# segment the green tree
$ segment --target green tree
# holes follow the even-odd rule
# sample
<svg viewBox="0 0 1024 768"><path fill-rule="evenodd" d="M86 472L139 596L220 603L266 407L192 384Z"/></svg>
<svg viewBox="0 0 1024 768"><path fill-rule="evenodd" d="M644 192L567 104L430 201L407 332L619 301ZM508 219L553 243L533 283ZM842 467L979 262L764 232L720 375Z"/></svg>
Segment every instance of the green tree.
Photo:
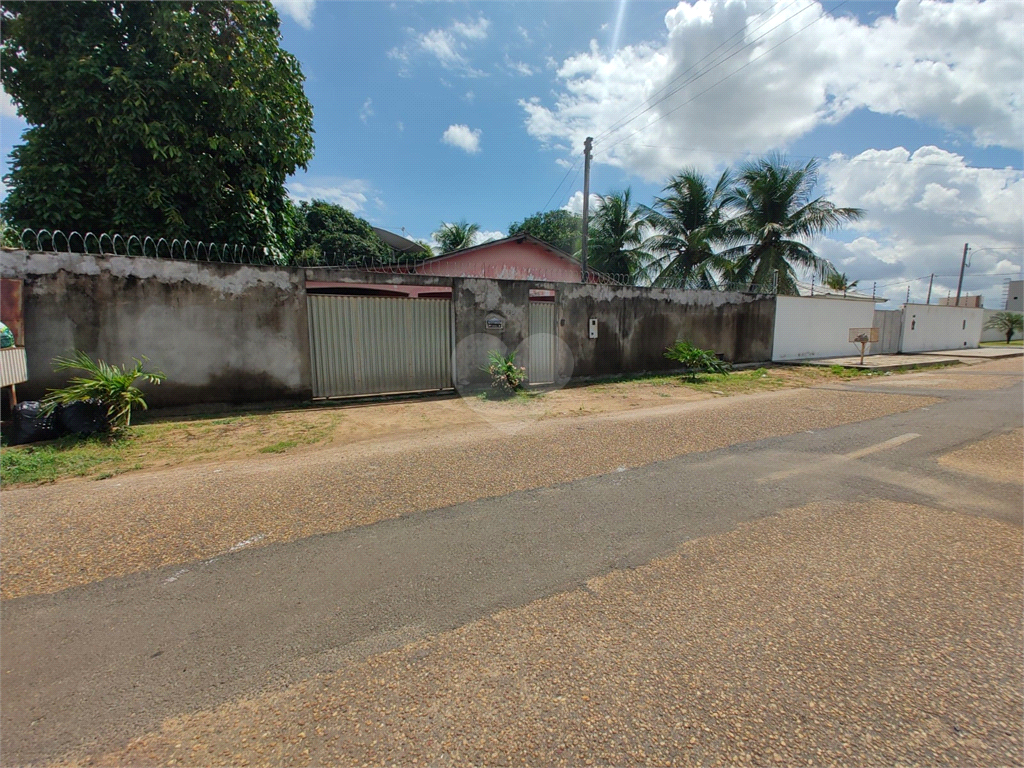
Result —
<svg viewBox="0 0 1024 768"><path fill-rule="evenodd" d="M825 285L829 288L836 291L841 291L845 294L847 291L852 290L858 285L859 281L850 281L845 273L833 272L825 277Z"/></svg>
<svg viewBox="0 0 1024 768"><path fill-rule="evenodd" d="M296 263L314 265L354 265L372 261L389 262L394 260L393 252L377 235L370 224L341 206L320 200L304 201L296 206L297 221L293 248Z"/></svg>
<svg viewBox="0 0 1024 768"><path fill-rule="evenodd" d="M664 191L664 196L656 198L653 205L645 211L647 223L654 228L655 233L644 243L654 256L651 268L655 276L653 282L654 286L696 289L707 289L716 286L715 271L731 267L715 252L714 245L725 236L723 205L730 183L730 173L724 172L713 187L703 175L693 168L687 168L670 180Z"/></svg>
<svg viewBox="0 0 1024 768"><path fill-rule="evenodd" d="M539 212L521 221L511 223L508 228L509 236L523 233L528 234L571 255L576 255L580 252L582 232L582 216L563 209Z"/></svg>
<svg viewBox="0 0 1024 768"><path fill-rule="evenodd" d="M473 245L473 241L480 228L478 224L471 224L464 219L458 222L450 223L442 223L440 229L433 234L434 238L438 243L443 254L467 248Z"/></svg>
<svg viewBox="0 0 1024 768"><path fill-rule="evenodd" d="M997 312L985 322L985 328L999 331L1005 335L1007 345L1011 341L1014 333L1024 331L1024 315L1018 313L1008 312Z"/></svg>
<svg viewBox="0 0 1024 768"><path fill-rule="evenodd" d="M722 254L738 262L739 271L756 284L771 284L777 272L779 294L797 294L795 267L812 270L823 280L836 271L829 261L816 255L804 241L839 228L842 224L862 218L863 211L856 208L840 208L824 198L810 198L818 179L817 160L812 160L802 167L792 165L781 155L770 156L740 166L734 188L725 198L725 202L735 213L726 226L728 240L741 243Z"/></svg>
<svg viewBox="0 0 1024 768"><path fill-rule="evenodd" d="M12 153L2 214L16 227L118 232L266 246L281 255L291 238L284 180L313 157L312 108L303 91L303 76L296 58L281 49L278 14L269 0L249 2L65 2L59 3L5 2L0 5L0 79L29 127Z"/></svg>
<svg viewBox="0 0 1024 768"><path fill-rule="evenodd" d="M593 268L632 284L648 280L648 266L652 257L643 249L645 226L644 213L632 204L631 191L628 187L625 191L603 196L590 224L588 248L588 259Z"/></svg>

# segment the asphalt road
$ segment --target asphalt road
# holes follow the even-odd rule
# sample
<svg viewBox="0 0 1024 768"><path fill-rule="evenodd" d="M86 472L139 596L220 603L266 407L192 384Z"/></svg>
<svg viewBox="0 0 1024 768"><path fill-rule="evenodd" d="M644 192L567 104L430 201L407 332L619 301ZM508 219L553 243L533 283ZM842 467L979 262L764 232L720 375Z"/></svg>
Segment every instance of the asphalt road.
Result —
<svg viewBox="0 0 1024 768"><path fill-rule="evenodd" d="M45 762L83 744L116 742L155 726L172 714L207 708L271 684L338 669L347 658L361 658L470 621L579 586L595 576L645 563L689 540L727 531L742 523L815 501L887 499L982 516L1022 525L1022 487L947 471L934 462L939 454L1022 425L1022 389L1019 383L1004 389L961 391L893 387L893 393L944 397L944 402L887 417L697 453L601 476L415 514L343 532L231 553L184 570L174 567L4 602L0 608L0 661L2 665L2 763L8 765Z"/></svg>

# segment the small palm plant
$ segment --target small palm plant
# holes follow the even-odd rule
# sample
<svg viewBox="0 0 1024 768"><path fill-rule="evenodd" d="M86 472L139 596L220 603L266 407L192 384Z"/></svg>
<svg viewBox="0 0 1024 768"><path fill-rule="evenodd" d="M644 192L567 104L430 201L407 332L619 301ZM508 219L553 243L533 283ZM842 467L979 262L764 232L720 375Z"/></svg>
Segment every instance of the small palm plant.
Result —
<svg viewBox="0 0 1024 768"><path fill-rule="evenodd" d="M681 364L686 370L689 381L696 381L697 373L727 373L730 365L718 359L713 350L704 350L684 340L677 340L673 345L667 348L664 356Z"/></svg>
<svg viewBox="0 0 1024 768"><path fill-rule="evenodd" d="M1007 344L1009 344L1015 332L1024 331L1024 315L1018 313L1008 312L997 312L985 322L985 328L999 331L1005 335Z"/></svg>
<svg viewBox="0 0 1024 768"><path fill-rule="evenodd" d="M44 412L52 412L57 406L85 400L93 400L106 407L108 419L112 430L117 431L130 427L131 412L133 408L147 409L147 403L141 390L134 386L139 378L152 384L158 384L167 379L162 372L150 372L143 370L148 358L134 359L135 365L131 370L125 366L111 365L101 360L93 361L85 352L77 351L70 357L53 359L55 371L70 370L80 370L89 375L73 377L66 387L49 391L43 402Z"/></svg>
<svg viewBox="0 0 1024 768"><path fill-rule="evenodd" d="M488 354L488 364L484 369L490 374L493 388L497 390L502 396L510 396L523 389L527 381L526 371L524 367L517 366L515 362L515 350L505 356L499 350L491 350Z"/></svg>

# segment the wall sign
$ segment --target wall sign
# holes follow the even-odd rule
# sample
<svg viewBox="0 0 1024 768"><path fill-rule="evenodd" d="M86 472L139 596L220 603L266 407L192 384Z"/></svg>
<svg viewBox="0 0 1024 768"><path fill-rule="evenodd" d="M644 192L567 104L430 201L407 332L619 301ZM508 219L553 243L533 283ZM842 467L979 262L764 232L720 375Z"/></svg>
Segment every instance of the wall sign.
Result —
<svg viewBox="0 0 1024 768"><path fill-rule="evenodd" d="M502 317L495 315L491 315L486 318L485 325L487 330L503 330L505 326L505 322Z"/></svg>

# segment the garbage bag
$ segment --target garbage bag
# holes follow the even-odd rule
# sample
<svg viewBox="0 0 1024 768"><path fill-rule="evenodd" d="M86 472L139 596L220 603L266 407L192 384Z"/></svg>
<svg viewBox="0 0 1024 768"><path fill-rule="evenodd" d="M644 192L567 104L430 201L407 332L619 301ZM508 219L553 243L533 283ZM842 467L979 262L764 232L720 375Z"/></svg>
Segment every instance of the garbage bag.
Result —
<svg viewBox="0 0 1024 768"><path fill-rule="evenodd" d="M12 410L12 426L8 441L10 445L18 445L52 439L61 436L56 424L55 414L40 416L41 403L37 401L25 401L14 406Z"/></svg>
<svg viewBox="0 0 1024 768"><path fill-rule="evenodd" d="M56 427L60 434L67 434L88 435L107 431L109 427L106 407L96 400L82 400L59 406L54 413Z"/></svg>
<svg viewBox="0 0 1024 768"><path fill-rule="evenodd" d="M15 341L13 333L4 323L0 322L0 348L6 348L15 346Z"/></svg>

